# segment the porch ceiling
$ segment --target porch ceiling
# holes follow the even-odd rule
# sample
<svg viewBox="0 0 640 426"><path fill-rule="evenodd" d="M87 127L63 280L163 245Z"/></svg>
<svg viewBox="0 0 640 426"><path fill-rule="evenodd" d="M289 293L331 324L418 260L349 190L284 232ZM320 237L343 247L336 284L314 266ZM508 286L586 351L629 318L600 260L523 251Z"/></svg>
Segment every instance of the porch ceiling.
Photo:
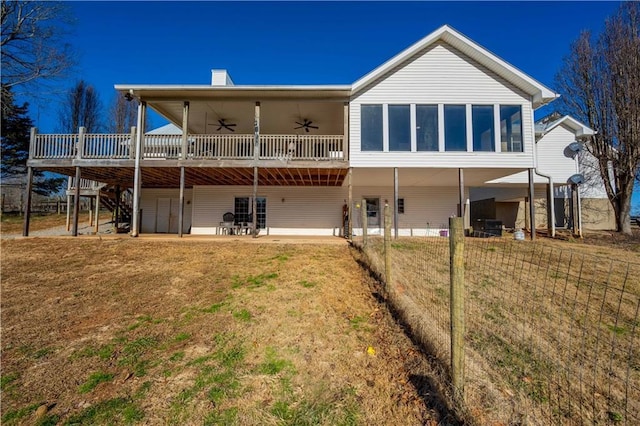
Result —
<svg viewBox="0 0 640 426"><path fill-rule="evenodd" d="M315 168L258 168L258 186L341 186L347 173L347 169ZM223 168L185 167L185 187L192 187L196 185L253 185L253 167L247 167ZM81 167L82 178L132 188L134 179L134 168L108 167ZM153 168L142 168L142 188L178 188L180 183L180 168L151 167ZM42 169L44 170L70 176L75 176L75 167L61 167Z"/></svg>
<svg viewBox="0 0 640 426"><path fill-rule="evenodd" d="M342 135L344 131L344 115L343 102L339 99L335 100L296 100L290 101L269 100L261 102L260 113L260 133L265 134L298 134L321 135ZM255 101L251 100L243 101L224 101L212 99L190 100L189 113L189 133L196 134L254 134ZM183 101L172 100L168 101L150 101L148 105L176 125L182 128L183 112ZM299 126L296 122L301 122L306 119L311 120L318 129L310 128L308 133L303 129L294 129ZM236 124L233 132L225 128L219 129L218 119L224 119L226 123Z"/></svg>
<svg viewBox="0 0 640 426"><path fill-rule="evenodd" d="M457 168L399 168L398 175L398 184L403 187L410 186L431 186L454 187L459 185ZM394 182L394 175L393 168L353 168L352 183L355 186L393 186ZM464 187L484 186L488 181L522 171L522 169L480 168L473 169L463 169L464 173Z"/></svg>

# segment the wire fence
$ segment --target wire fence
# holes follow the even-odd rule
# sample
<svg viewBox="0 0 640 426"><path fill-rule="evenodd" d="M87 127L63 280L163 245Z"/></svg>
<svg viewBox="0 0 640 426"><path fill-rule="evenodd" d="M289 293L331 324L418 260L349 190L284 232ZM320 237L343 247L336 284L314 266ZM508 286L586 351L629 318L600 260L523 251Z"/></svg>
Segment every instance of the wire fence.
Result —
<svg viewBox="0 0 640 426"><path fill-rule="evenodd" d="M605 424L640 425L640 352L638 335L640 327L640 264L599 255L585 254L564 248L548 238L534 242L476 234L479 238L464 238L464 403L457 407L464 417L478 424L561 424L566 425ZM366 263L383 278L386 298L425 349L442 368L441 386L450 388L451 368L451 270L449 237L401 237L385 243L381 236L368 236L365 241L362 236L354 237L354 245L361 247Z"/></svg>

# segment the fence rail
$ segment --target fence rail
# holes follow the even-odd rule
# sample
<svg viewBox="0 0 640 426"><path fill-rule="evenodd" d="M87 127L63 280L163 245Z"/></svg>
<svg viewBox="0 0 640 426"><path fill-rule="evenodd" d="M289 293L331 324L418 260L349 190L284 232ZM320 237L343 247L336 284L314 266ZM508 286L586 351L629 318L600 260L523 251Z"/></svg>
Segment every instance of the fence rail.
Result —
<svg viewBox="0 0 640 426"><path fill-rule="evenodd" d="M142 159L149 159L253 159L255 142L254 134L188 134L186 156L182 152L182 135L163 135L149 134L144 136L142 147ZM133 159L135 155L135 132L129 134L36 134L33 144L31 159ZM302 160L344 160L344 137L340 135L259 135L259 159Z"/></svg>
<svg viewBox="0 0 640 426"><path fill-rule="evenodd" d="M476 424L609 424L640 425L640 264L632 260L611 258L604 249L597 254L558 246L551 240L519 241L505 237L464 238L464 403L458 408L470 416ZM451 346L451 284L450 237L409 237L392 240L385 246L382 238L369 236L365 245L362 236L353 240L356 245L363 248L367 262L385 278L385 294L433 356L448 374L442 377L442 386L449 386L453 372Z"/></svg>

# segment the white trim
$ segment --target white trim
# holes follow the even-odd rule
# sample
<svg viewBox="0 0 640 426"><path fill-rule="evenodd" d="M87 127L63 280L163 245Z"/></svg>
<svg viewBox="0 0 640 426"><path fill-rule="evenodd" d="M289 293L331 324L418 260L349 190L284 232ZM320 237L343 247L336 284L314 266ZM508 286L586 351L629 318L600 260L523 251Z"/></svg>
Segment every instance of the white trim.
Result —
<svg viewBox="0 0 640 426"><path fill-rule="evenodd" d="M472 104L465 104L466 130L466 146L469 153L474 151L473 146L473 132L472 123L473 119L472 114Z"/></svg>
<svg viewBox="0 0 640 426"><path fill-rule="evenodd" d="M417 128L416 107L416 103L411 103L410 106L410 150L412 152L417 152Z"/></svg>
<svg viewBox="0 0 640 426"><path fill-rule="evenodd" d="M440 103L438 106L438 152L445 152L445 134L444 111L444 103Z"/></svg>
<svg viewBox="0 0 640 426"><path fill-rule="evenodd" d="M389 125L388 121L389 117L388 112L388 104L384 103L382 105L382 121L383 143L383 147L382 152L389 152Z"/></svg>
<svg viewBox="0 0 640 426"><path fill-rule="evenodd" d="M494 111L493 109L494 115L494 126L495 130L494 137L494 142L495 152L499 153L502 152L501 147L501 139L500 116L500 105L501 104L497 103L493 105Z"/></svg>

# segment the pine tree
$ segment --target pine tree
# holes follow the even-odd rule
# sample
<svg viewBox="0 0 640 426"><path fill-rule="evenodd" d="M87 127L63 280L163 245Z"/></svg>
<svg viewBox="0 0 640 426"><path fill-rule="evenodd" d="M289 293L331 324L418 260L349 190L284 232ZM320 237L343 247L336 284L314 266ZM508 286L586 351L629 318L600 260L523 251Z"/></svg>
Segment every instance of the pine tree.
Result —
<svg viewBox="0 0 640 426"><path fill-rule="evenodd" d="M0 169L2 180L13 179L23 179L26 174L27 162L29 154L30 130L34 123L27 114L28 104L17 105L10 88L2 86L1 135L1 150L2 160ZM46 176L42 171L34 170L33 192L45 196L56 192L60 189L65 180L64 178Z"/></svg>

